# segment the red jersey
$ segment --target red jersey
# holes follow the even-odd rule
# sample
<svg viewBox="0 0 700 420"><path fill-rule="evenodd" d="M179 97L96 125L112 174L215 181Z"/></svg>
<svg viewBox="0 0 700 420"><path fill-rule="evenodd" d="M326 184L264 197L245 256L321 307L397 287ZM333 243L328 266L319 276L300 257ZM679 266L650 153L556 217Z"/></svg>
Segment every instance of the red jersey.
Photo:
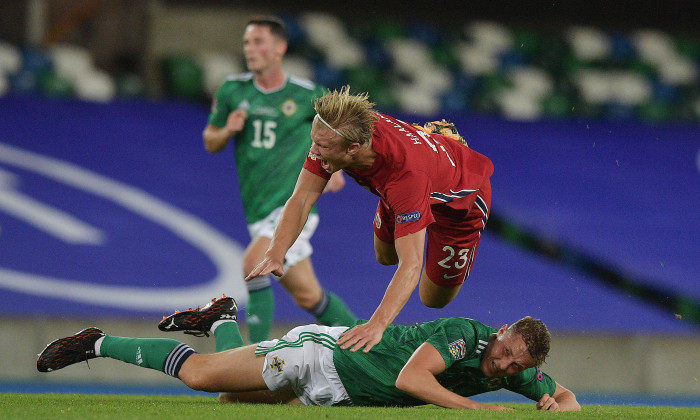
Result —
<svg viewBox="0 0 700 420"><path fill-rule="evenodd" d="M477 191L493 173L493 164L487 157L452 139L439 134L430 134L417 129L411 125L384 114L377 113L379 120L374 126L371 143L372 148L377 156L371 168L363 171L351 167L345 168L344 172L375 194L392 210L395 216L395 238L419 231L435 221L434 214L446 206L456 210L470 209L474 204ZM304 169L329 180L330 174L323 169L319 160L309 154L304 164Z"/></svg>

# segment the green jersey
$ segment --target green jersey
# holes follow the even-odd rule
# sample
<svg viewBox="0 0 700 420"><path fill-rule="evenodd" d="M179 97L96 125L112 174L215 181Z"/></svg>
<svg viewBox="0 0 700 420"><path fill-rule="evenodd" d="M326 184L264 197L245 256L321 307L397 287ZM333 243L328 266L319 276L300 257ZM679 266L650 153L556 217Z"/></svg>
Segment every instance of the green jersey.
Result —
<svg viewBox="0 0 700 420"><path fill-rule="evenodd" d="M311 145L310 131L315 112L313 108L313 100L323 95L322 88L307 80L289 76L281 89L266 92L256 85L253 72L240 75L229 77L216 92L208 122L217 127L225 126L230 113L238 109L246 109L248 116L243 129L235 137L235 157L242 202L247 223L252 224L266 217L275 209L283 206L294 190L295 184Z"/></svg>
<svg viewBox="0 0 700 420"><path fill-rule="evenodd" d="M446 364L446 370L435 377L439 383L446 388L464 397L504 388L520 394L537 401L546 393L553 395L557 384L553 379L536 368L530 368L516 375L497 378L486 377L479 368L483 353L491 336L496 330L472 319L464 318L446 318L412 326L390 325L385 331L381 341L367 353L360 351L354 353L336 346L334 350L333 359L338 374L348 394L355 405L366 406L408 406L426 404L396 388L395 383L399 373L416 349L425 342L432 344L441 354Z"/></svg>

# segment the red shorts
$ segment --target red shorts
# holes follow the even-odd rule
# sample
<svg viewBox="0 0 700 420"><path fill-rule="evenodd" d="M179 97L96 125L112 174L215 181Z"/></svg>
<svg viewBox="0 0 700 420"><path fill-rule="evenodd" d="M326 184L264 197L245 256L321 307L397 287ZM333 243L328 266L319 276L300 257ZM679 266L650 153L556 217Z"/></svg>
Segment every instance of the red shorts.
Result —
<svg viewBox="0 0 700 420"><path fill-rule="evenodd" d="M427 239L425 263L425 270L429 279L439 286L452 287L461 285L469 275L472 268L480 240L482 231L485 227L490 210L491 202L491 191L489 181L478 191L473 204L469 210L456 210L444 205L440 205L431 207L435 221L427 227ZM375 235L382 241L390 244L394 243L394 232L395 216L393 211L380 199L375 216L374 225Z"/></svg>

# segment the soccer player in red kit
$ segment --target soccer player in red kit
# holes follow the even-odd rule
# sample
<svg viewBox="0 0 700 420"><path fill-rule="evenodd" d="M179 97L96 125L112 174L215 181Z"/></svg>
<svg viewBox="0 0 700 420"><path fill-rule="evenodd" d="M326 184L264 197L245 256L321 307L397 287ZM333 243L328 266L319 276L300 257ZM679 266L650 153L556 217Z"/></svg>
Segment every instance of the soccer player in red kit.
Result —
<svg viewBox="0 0 700 420"><path fill-rule="evenodd" d="M488 218L491 199L490 176L494 172L490 159L452 138L420 128L375 111L367 94L351 95L347 86L339 91L329 92L315 102L316 115L311 130L312 146L299 177L292 197L288 200L265 257L247 277L271 274L281 275L284 255L300 233L311 208L321 194L332 173L341 170L380 198L374 221L374 242L377 259L382 265L399 265L381 302L368 322L345 332L338 341L342 348L368 351L379 342L385 329L394 320L418 284L421 300L428 307L441 308L453 300L471 270L481 235ZM421 273L425 248L426 262Z"/></svg>

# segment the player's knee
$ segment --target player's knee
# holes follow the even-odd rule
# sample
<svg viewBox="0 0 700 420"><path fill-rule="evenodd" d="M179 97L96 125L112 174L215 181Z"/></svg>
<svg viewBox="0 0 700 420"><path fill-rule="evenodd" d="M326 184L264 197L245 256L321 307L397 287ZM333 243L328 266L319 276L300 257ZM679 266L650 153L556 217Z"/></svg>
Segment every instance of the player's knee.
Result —
<svg viewBox="0 0 700 420"><path fill-rule="evenodd" d="M379 263L383 265L394 265L398 264L399 260L395 247L393 243L388 243L381 240L375 234L374 241L374 247L376 258Z"/></svg>
<svg viewBox="0 0 700 420"><path fill-rule="evenodd" d="M429 308L433 308L438 309L444 308L449 302L445 302L427 301L423 300L424 305Z"/></svg>
<svg viewBox="0 0 700 420"><path fill-rule="evenodd" d="M434 294L420 293L420 297L422 302L426 307L431 308L439 309L443 308L452 301L453 296L447 296L439 294Z"/></svg>
<svg viewBox="0 0 700 420"><path fill-rule="evenodd" d="M185 372L181 371L179 375L180 380L186 385L190 388L194 390L210 392L214 391L211 386L211 382L207 375L197 371L187 371Z"/></svg>
<svg viewBox="0 0 700 420"><path fill-rule="evenodd" d="M297 291L292 294L292 297L298 306L305 310L309 310L313 308L318 304L322 297L322 290L316 291Z"/></svg>
<svg viewBox="0 0 700 420"><path fill-rule="evenodd" d="M400 262L399 261L397 254L389 255L385 253L376 252L376 258L378 262L382 265L386 265L387 266L392 265L396 265Z"/></svg>
<svg viewBox="0 0 700 420"><path fill-rule="evenodd" d="M255 256L247 254L246 253L243 257L243 271L246 275L252 271L260 262L260 260Z"/></svg>

